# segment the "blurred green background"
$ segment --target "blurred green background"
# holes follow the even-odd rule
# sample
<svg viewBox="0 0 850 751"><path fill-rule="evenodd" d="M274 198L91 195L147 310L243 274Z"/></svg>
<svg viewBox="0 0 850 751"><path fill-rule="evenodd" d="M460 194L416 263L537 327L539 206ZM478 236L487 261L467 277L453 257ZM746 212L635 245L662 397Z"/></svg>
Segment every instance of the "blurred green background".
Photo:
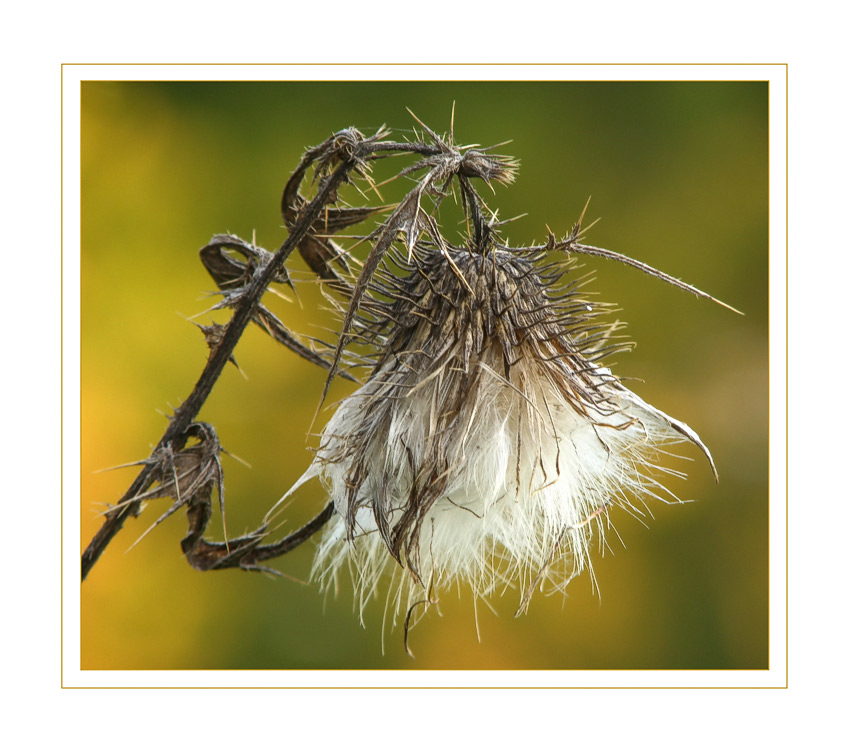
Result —
<svg viewBox="0 0 850 751"><path fill-rule="evenodd" d="M721 482L716 486L704 461L687 448L689 480L670 484L674 492L697 503L671 506L655 503L645 525L622 512L611 515L626 547L611 533L611 550L595 557L599 594L586 574L570 584L568 598L535 596L528 615L515 620L516 591L477 606L480 642L468 593L447 592L410 636L415 662L404 654L400 630L382 632L383 602L373 603L360 625L348 587L326 596L307 583L312 543L276 563L292 579L237 572L197 573L184 562L179 545L186 517L180 512L128 549L168 505L154 500L112 543L82 586L82 669L756 669L768 667L768 86L759 82L543 82L165 83L84 82L82 86L82 550L100 525L99 511L119 498L134 477L133 470L97 471L146 457L166 426L165 416L188 395L206 359L201 333L185 319L209 308L212 285L196 254L214 233L230 231L274 251L285 238L279 214L280 191L304 148L351 124L368 133L385 122L401 137L414 125L405 106L440 133L449 129L452 102L456 102L455 132L458 143L513 143L498 150L521 159L518 182L485 199L505 217L527 213L508 229L511 242L543 241L546 225L562 236L592 195L588 219L602 217L586 241L636 257L695 285L747 313L742 317L610 261L586 259L583 271L594 270L598 299L619 304L637 349L617 356L615 369L641 397L696 429L715 455ZM255 528L265 511L298 478L311 460L307 431L322 389L323 374L250 327L235 353L247 379L229 366L200 417L216 426L224 447L252 466L224 457L229 535ZM317 334L315 285L302 284L299 303L270 303L293 330ZM317 485L310 485L287 513L292 526L308 519L325 504ZM220 539L221 523L216 515L209 530ZM397 199L396 187L387 186L385 200Z"/></svg>

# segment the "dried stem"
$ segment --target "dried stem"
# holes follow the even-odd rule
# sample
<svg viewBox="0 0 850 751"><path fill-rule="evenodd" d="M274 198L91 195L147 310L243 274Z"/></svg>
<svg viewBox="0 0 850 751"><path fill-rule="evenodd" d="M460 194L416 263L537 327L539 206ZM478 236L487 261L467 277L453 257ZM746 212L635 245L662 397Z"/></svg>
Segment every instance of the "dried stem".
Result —
<svg viewBox="0 0 850 751"><path fill-rule="evenodd" d="M152 456L164 451L180 451L187 441L187 430L199 412L233 352L267 287L281 270L292 252L308 233L324 207L335 200L338 189L348 178L351 171L361 164L364 153L353 150L337 155L341 162L331 175L324 179L314 199L304 208L286 240L249 286L238 304L222 338L211 354L192 392L174 413L165 432L154 450ZM115 507L108 512L104 523L83 553L81 561L81 577L83 581L105 549L129 517L138 515L142 501L139 497L156 479L156 464L148 462Z"/></svg>

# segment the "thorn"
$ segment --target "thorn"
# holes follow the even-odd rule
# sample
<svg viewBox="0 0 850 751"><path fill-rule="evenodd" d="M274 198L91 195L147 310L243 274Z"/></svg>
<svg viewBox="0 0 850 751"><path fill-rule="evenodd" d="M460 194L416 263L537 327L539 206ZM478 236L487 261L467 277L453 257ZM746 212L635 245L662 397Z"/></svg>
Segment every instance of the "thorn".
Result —
<svg viewBox="0 0 850 751"><path fill-rule="evenodd" d="M415 114L409 107L405 107L409 113L432 138L438 143L442 143L442 139L434 131L415 115Z"/></svg>
<svg viewBox="0 0 850 751"><path fill-rule="evenodd" d="M577 224L580 229L582 224L586 211L589 205L592 196L588 196L588 198L580 215Z"/></svg>

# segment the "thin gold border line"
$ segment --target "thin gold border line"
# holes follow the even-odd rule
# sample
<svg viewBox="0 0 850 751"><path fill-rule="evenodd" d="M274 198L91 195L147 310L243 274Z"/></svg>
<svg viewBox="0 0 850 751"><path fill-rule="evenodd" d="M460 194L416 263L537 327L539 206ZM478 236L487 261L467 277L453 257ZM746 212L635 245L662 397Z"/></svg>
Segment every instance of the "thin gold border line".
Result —
<svg viewBox="0 0 850 751"><path fill-rule="evenodd" d="M225 689L254 690L261 689L284 690L371 689L375 690L396 689L433 690L454 689L462 690L477 689L497 690L510 689L534 690L547 689L580 690L641 689L670 690L785 689L789 688L789 650L788 637L789 619L788 586L789 567L788 558L788 399L788 274L789 270L788 215L789 90L788 63L726 63L474 63L355 63L355 67L488 67L637 67L784 67L785 83L785 370L786 377L785 388L785 553L785 686L497 686L341 686L337 685L315 686L66 686L64 680L64 535L60 535L60 686L64 689L191 689L216 690ZM337 63L109 63L60 63L60 359L60 475L64 477L64 172L64 67L70 67L305 67L348 67ZM60 518L64 529L64 483L60 483ZM702 82L720 81L727 82L731 79L698 79ZM770 128L768 128L768 157L770 153ZM616 80L594 79L599 84ZM768 186L768 210L770 206L770 181ZM667 79L667 83L690 79ZM768 535L768 558L770 554L770 539ZM768 163L768 182L770 175L770 157ZM637 79L615 79L632 82ZM314 84L322 81L308 79ZM768 565L768 579L772 573Z"/></svg>

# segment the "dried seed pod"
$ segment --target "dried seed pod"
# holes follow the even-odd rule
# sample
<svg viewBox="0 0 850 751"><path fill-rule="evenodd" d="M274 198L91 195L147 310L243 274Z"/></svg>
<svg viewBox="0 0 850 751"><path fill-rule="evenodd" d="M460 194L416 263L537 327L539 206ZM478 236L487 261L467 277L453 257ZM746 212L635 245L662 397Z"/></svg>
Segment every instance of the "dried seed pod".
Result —
<svg viewBox="0 0 850 751"><path fill-rule="evenodd" d="M313 464L290 492L312 477L320 477L337 510L320 543L313 574L326 586L345 568L352 567L361 607L378 591L380 579L394 569L392 598L398 614L458 582L469 582L476 596L518 583L523 591L519 608L526 607L533 588L547 580L559 588L591 564L589 548L594 529L603 538L610 506L632 507L650 497L671 497L656 477L671 446L686 441L696 444L711 461L708 451L692 429L641 400L600 363L603 356L624 348L615 333L620 325L600 322L603 305L591 306L581 295L570 257L551 262L545 248L507 249L483 231L484 244L459 247L425 242L388 253L350 325L351 339L372 358L372 372L365 384L341 403L324 430Z"/></svg>
<svg viewBox="0 0 850 751"><path fill-rule="evenodd" d="M519 613L525 610L535 589L547 583L558 589L591 565L590 545L595 533L603 545L612 506L638 512L648 499L678 500L661 482L663 474L682 475L667 466L672 447L685 441L697 445L715 468L707 448L691 428L643 401L605 367L603 358L626 347L618 337L619 322L607 324L599 317L611 306L590 304L581 295L582 280L575 278L574 257L583 254L619 261L704 298L714 298L637 260L581 242L583 214L565 239L528 247L510 247L499 237L497 217L479 198L472 181L512 183L517 164L511 157L487 155L485 148L455 146L453 134L442 138L421 123L431 142L413 141L407 149L423 157L399 175L425 171L382 224L367 237L372 246L357 275L331 288L344 300L334 303L342 318L338 341L324 357L330 365L321 400L334 376L367 363L369 372L361 388L342 401L323 431L313 463L266 517L305 482L319 477L334 509L319 545L313 575L326 587L335 583L341 569L351 570L361 610L387 579L394 616L405 612L404 631L444 587L467 583L477 597L511 586L520 586ZM453 245L444 238L435 215L456 180L467 225L462 246ZM384 148L403 149L401 144L387 143Z"/></svg>

